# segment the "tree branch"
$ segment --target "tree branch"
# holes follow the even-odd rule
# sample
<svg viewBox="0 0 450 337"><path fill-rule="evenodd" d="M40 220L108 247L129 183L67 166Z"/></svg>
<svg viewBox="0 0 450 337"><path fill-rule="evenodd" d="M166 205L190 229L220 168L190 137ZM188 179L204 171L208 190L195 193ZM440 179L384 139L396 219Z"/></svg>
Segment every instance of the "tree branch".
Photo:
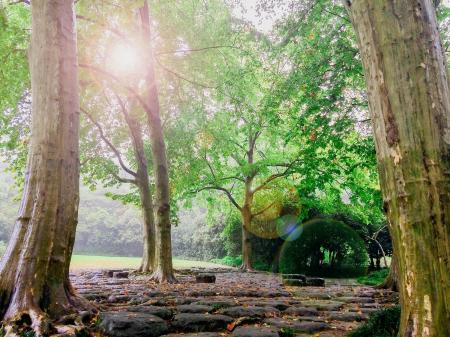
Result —
<svg viewBox="0 0 450 337"><path fill-rule="evenodd" d="M281 177L283 177L288 175L291 173L290 170L294 164L294 163L298 161L298 159L296 159L290 163L286 166L285 165L286 169L283 172L275 174L272 175L267 178L262 184L255 188L252 192L254 194L259 191L266 187L269 183Z"/></svg>
<svg viewBox="0 0 450 337"><path fill-rule="evenodd" d="M196 191L197 193L201 191L208 190L217 190L221 191L225 193L232 204L239 210L243 209L241 207L236 201L233 197L230 191L229 191L225 188L218 186L207 186L202 188L201 188Z"/></svg>
<svg viewBox="0 0 450 337"><path fill-rule="evenodd" d="M106 137L100 124L96 121L93 118L86 110L80 107L80 109L97 128L99 132L100 136L100 138L104 141L114 154L118 160L119 163L123 170L134 177L137 177L137 173L136 173L126 166L122 159L122 157L119 151Z"/></svg>
<svg viewBox="0 0 450 337"><path fill-rule="evenodd" d="M270 208L276 203L274 202L273 202L266 207L259 211L255 213L252 213L252 217L255 217L262 214Z"/></svg>
<svg viewBox="0 0 450 337"><path fill-rule="evenodd" d="M116 174L117 173L111 172L111 175L117 180L122 183L130 183L136 185L137 185L137 179L133 179L123 178Z"/></svg>

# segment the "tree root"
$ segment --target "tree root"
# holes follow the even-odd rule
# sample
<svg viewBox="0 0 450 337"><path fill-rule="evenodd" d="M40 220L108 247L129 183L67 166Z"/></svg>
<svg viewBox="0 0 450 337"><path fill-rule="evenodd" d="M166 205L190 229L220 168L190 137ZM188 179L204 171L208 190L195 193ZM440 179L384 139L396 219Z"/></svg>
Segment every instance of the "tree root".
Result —
<svg viewBox="0 0 450 337"><path fill-rule="evenodd" d="M142 264L138 269L135 270L135 272L140 273L147 274L151 274L153 273L152 269L148 267L149 268L144 268Z"/></svg>
<svg viewBox="0 0 450 337"><path fill-rule="evenodd" d="M178 283L178 281L175 277L173 273L173 272L168 273L164 273L161 269L158 269L150 276L150 280L154 281L158 283L166 283L173 284Z"/></svg>
<svg viewBox="0 0 450 337"><path fill-rule="evenodd" d="M39 309L29 309L18 312L12 317L10 319L6 319L4 323L5 337L18 337L23 336L24 332L33 331L35 337L44 337L48 336L56 331L53 326L49 318L46 313Z"/></svg>
<svg viewBox="0 0 450 337"><path fill-rule="evenodd" d="M5 333L4 337L17 337L24 336L25 333L34 332L34 337L46 337L56 333L57 331L53 323L58 321L58 317L52 317L42 309L31 301L23 301L16 302L13 300L9 305L3 320L3 328ZM99 311L96 306L84 298L75 293L72 287L66 288L67 303L58 307L57 311L64 315L65 313L77 316L80 311L88 311L91 315ZM26 298L27 296L19 298Z"/></svg>
<svg viewBox="0 0 450 337"><path fill-rule="evenodd" d="M240 271L245 272L254 272L255 270L250 266L243 264L239 267L239 269Z"/></svg>

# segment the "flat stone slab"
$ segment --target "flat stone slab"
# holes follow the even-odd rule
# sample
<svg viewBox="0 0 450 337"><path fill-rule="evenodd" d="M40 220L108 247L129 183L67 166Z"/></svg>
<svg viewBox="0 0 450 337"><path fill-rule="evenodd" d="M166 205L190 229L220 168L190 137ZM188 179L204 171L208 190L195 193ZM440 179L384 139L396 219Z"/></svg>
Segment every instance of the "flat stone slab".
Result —
<svg viewBox="0 0 450 337"><path fill-rule="evenodd" d="M138 306L130 306L126 308L126 311L133 312L138 312L150 314L157 316L163 319L168 320L172 318L173 316L173 311L170 309L165 307L148 305L142 305Z"/></svg>
<svg viewBox="0 0 450 337"><path fill-rule="evenodd" d="M298 279L283 279L283 285L288 286L306 286L306 280Z"/></svg>
<svg viewBox="0 0 450 337"><path fill-rule="evenodd" d="M301 274L282 274L282 279L294 279L301 280L305 282L306 282L307 277L305 275Z"/></svg>
<svg viewBox="0 0 450 337"><path fill-rule="evenodd" d="M231 317L223 315L217 314L209 314L187 313L183 313L176 315L171 323L172 328L177 331L196 332L214 331L218 331L226 329L227 325L233 321Z"/></svg>
<svg viewBox="0 0 450 337"><path fill-rule="evenodd" d="M235 306L237 307L232 307L223 309L219 311L220 313L234 318L243 317L265 317L271 315L279 315L280 311L273 307L268 306L262 307L257 306L251 307Z"/></svg>
<svg viewBox="0 0 450 337"><path fill-rule="evenodd" d="M302 304L307 307L310 307L315 308L320 311L338 311L344 306L344 302L332 301L311 300L309 301L302 301Z"/></svg>
<svg viewBox="0 0 450 337"><path fill-rule="evenodd" d="M319 311L315 308L307 307L296 307L292 306L285 310L283 313L284 314L295 316L317 316L319 315Z"/></svg>
<svg viewBox="0 0 450 337"><path fill-rule="evenodd" d="M264 327L254 327L242 326L236 328L231 335L233 337L279 337L278 331L275 329L268 328Z"/></svg>
<svg viewBox="0 0 450 337"><path fill-rule="evenodd" d="M214 274L210 274L203 273L196 275L196 283L215 283L216 281L216 277Z"/></svg>
<svg viewBox="0 0 450 337"><path fill-rule="evenodd" d="M282 329L288 329L294 332L298 332L313 333L329 329L332 328L328 324L323 322L303 321L294 321L277 318L270 318L263 321L271 326Z"/></svg>
<svg viewBox="0 0 450 337"><path fill-rule="evenodd" d="M186 305L180 305L176 307L177 311L180 313L208 313L213 311L214 309L212 306L196 304L190 304Z"/></svg>
<svg viewBox="0 0 450 337"><path fill-rule="evenodd" d="M328 312L324 315L330 320L335 320L340 321L351 322L355 321L358 322L363 321L368 319L367 315L361 314L354 312Z"/></svg>
<svg viewBox="0 0 450 337"><path fill-rule="evenodd" d="M236 301L231 299L205 299L192 303L195 304L212 306L215 310L227 307L235 306L236 305Z"/></svg>
<svg viewBox="0 0 450 337"><path fill-rule="evenodd" d="M195 332L191 333L173 333L166 335L160 336L163 337L220 337L221 335L217 332Z"/></svg>
<svg viewBox="0 0 450 337"><path fill-rule="evenodd" d="M100 321L99 328L102 333L109 337L157 337L168 332L168 326L166 322L159 317L150 314L142 313L120 312L104 312L100 314Z"/></svg>
<svg viewBox="0 0 450 337"><path fill-rule="evenodd" d="M338 299L343 302L348 303L367 303L367 304L375 302L373 298L367 297L363 296L365 297L339 297Z"/></svg>
<svg viewBox="0 0 450 337"><path fill-rule="evenodd" d="M325 287L325 280L322 278L307 278L306 281L306 285L308 286Z"/></svg>
<svg viewBox="0 0 450 337"><path fill-rule="evenodd" d="M124 272L121 271L117 272L113 272L112 277L115 278L128 278L129 276L129 272Z"/></svg>

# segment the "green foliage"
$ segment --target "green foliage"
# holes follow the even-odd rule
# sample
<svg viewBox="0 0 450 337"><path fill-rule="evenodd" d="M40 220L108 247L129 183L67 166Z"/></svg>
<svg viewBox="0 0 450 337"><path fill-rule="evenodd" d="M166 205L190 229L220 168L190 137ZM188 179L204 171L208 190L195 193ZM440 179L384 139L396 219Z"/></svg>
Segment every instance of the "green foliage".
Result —
<svg viewBox="0 0 450 337"><path fill-rule="evenodd" d="M0 3L0 84L0 130L0 155L7 158L9 163L9 169L16 174L17 183L21 184L22 180L23 169L26 161L26 152L29 138L30 104L29 90L30 86L27 55L30 33L30 14L29 7L23 4L4 6Z"/></svg>
<svg viewBox="0 0 450 337"><path fill-rule="evenodd" d="M282 248L280 260L280 272L285 274L302 273L312 275L334 277L342 277L357 276L365 273L367 266L367 252L363 241L355 231L341 222L330 219L315 219L297 227L300 235L298 239L291 241L286 241Z"/></svg>
<svg viewBox="0 0 450 337"><path fill-rule="evenodd" d="M376 286L384 282L389 273L389 269L380 269L382 270L370 272L367 276L362 276L357 279L358 283L366 285L375 286Z"/></svg>
<svg viewBox="0 0 450 337"><path fill-rule="evenodd" d="M400 307L394 307L378 311L372 314L367 322L362 325L354 331L347 335L347 337L396 337L398 333L400 321Z"/></svg>
<svg viewBox="0 0 450 337"><path fill-rule="evenodd" d="M212 259L211 262L212 262L229 266L234 267L240 267L238 266L242 265L242 255L238 255L240 256L226 256L221 259Z"/></svg>
<svg viewBox="0 0 450 337"><path fill-rule="evenodd" d="M84 329L77 330L75 333L75 337L90 337L91 335L88 330L89 329L82 328Z"/></svg>
<svg viewBox="0 0 450 337"><path fill-rule="evenodd" d="M35 337L36 335L36 334L33 330L29 330L29 331L22 332L20 333L20 337Z"/></svg>
<svg viewBox="0 0 450 337"><path fill-rule="evenodd" d="M180 222L178 226L172 229L172 241L173 253L175 256L205 261L208 261L213 258L220 258L227 254L224 248L224 240L221 234L224 227L223 217L219 216L211 219L211 223L207 223L207 211L197 201L190 209L178 211L178 217Z"/></svg>
<svg viewBox="0 0 450 337"><path fill-rule="evenodd" d="M279 336L282 337L294 337L295 335L295 330L291 328L282 328L279 333Z"/></svg>

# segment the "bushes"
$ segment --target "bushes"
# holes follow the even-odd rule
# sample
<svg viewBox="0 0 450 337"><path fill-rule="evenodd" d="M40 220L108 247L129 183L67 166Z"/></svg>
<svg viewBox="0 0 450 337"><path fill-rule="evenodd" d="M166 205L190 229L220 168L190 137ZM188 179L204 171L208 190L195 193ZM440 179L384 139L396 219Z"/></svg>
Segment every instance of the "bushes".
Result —
<svg viewBox="0 0 450 337"><path fill-rule="evenodd" d="M375 286L376 286L384 282L389 273L389 269L386 268L381 270L372 272L365 276L360 277L357 279L358 283L366 285Z"/></svg>
<svg viewBox="0 0 450 337"><path fill-rule="evenodd" d="M355 231L343 223L335 220L324 218L320 218L308 222L297 229L301 232L300 237L293 241L286 241L282 249L280 259L280 272L288 274L297 273L304 273L309 275L335 277L349 277L362 275L366 272L368 260L367 253L364 242Z"/></svg>
<svg viewBox="0 0 450 337"><path fill-rule="evenodd" d="M225 265L233 267L240 267L242 264L242 255L237 255L239 256L225 256L224 258L218 259L212 259L211 262ZM253 268L256 270L264 271L268 271L271 267L269 265L263 262L259 261L254 261L253 264Z"/></svg>
<svg viewBox="0 0 450 337"><path fill-rule="evenodd" d="M226 256L220 259L216 258L217 259L212 259L211 262L212 262L229 266L234 267L239 267L242 263L242 256L240 255L238 256Z"/></svg>
<svg viewBox="0 0 450 337"><path fill-rule="evenodd" d="M398 333L400 320L400 308L399 306L378 311L372 314L367 322L351 333L346 336L348 337L396 337Z"/></svg>

